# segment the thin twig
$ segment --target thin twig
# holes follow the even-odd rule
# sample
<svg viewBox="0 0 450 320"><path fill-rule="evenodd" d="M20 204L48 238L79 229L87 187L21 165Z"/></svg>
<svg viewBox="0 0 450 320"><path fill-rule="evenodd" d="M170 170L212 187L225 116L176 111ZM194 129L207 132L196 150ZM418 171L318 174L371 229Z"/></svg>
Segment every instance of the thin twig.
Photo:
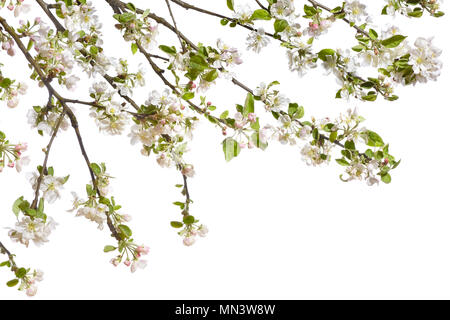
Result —
<svg viewBox="0 0 450 320"><path fill-rule="evenodd" d="M177 26L175 18L173 14L171 6L169 0L165 0L167 6L175 29L179 40L184 54L186 51L185 45L180 35L180 33Z"/></svg>

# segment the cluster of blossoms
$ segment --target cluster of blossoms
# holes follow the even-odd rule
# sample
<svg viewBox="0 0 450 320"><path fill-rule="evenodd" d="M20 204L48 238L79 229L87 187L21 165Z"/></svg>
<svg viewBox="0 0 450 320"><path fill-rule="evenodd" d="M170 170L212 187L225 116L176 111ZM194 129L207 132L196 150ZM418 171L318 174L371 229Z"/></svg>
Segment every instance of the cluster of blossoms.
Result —
<svg viewBox="0 0 450 320"><path fill-rule="evenodd" d="M0 131L0 174L4 169L5 167L16 168L17 172L21 172L23 167L29 164L30 160L29 156L24 156L23 153L28 150L28 146L26 143L12 144L6 139L6 135Z"/></svg>
<svg viewBox="0 0 450 320"><path fill-rule="evenodd" d="M123 261L126 266L131 267L131 272L135 272L139 268L145 268L147 262L140 258L144 255L148 254L149 250L146 246L137 246L132 238L132 231L125 223L130 222L132 218L129 214L124 214L117 212L122 208L116 202L114 197L107 198L110 191L110 180L111 176L106 172L106 167L104 163L99 164L91 163L91 169L96 178L95 185L89 184L86 186L87 200L80 199L77 194L73 192L73 208L67 212L77 211L76 216L80 216L97 224L99 230L103 230L105 223L114 231L113 235L118 242L118 246L105 246L104 252L119 251L119 255L111 260L111 263L116 266Z"/></svg>
<svg viewBox="0 0 450 320"><path fill-rule="evenodd" d="M167 89L160 93L154 90L150 95L144 106L142 106L136 119L136 124L132 127L129 136L131 139L131 144L141 143L143 147L141 153L148 156L153 152L157 157L158 164L162 167L170 167L181 163L183 154L187 151L187 145L184 140L192 137L192 132L198 119L195 117L188 117L184 113L185 106L181 104L180 100L174 96Z"/></svg>
<svg viewBox="0 0 450 320"><path fill-rule="evenodd" d="M80 199L76 193L72 192L74 198L73 203L73 208L67 212L71 212L77 210L76 216L80 216L98 224L98 229L103 230L104 225L107 221L109 210L108 204L104 202L102 198L107 197L110 190L110 180L111 176L106 172L106 167L104 163L99 165L92 163L91 167L96 176L96 185L88 184L86 188L88 199L84 200ZM131 217L127 215L121 215L115 212L116 208L113 213L117 222L126 222L131 221Z"/></svg>
<svg viewBox="0 0 450 320"><path fill-rule="evenodd" d="M99 129L99 130L107 133L111 135L119 135L123 133L128 122L128 118L125 112L124 107L121 103L116 100L114 100L115 90L108 90L108 84L105 82L95 82L90 90L90 94L93 99L95 99L95 105L92 109L90 116L94 118Z"/></svg>
<svg viewBox="0 0 450 320"><path fill-rule="evenodd" d="M9 78L2 77L1 69L0 71L0 101L7 101L7 106L12 109L16 108L19 104L19 95L26 95L28 87L26 83L22 82L17 83Z"/></svg>
<svg viewBox="0 0 450 320"><path fill-rule="evenodd" d="M43 199L51 204L60 199L61 197L61 190L63 189L69 178L69 176L62 177L58 177L54 176L54 171L53 167L47 168L47 172L41 175L42 168L38 168L38 173L34 172L29 176L29 180L32 186L33 190L36 190L39 186L39 190L42 194Z"/></svg>
<svg viewBox="0 0 450 320"><path fill-rule="evenodd" d="M3 8L6 4L7 9L14 12L14 16L17 17L21 15L23 13L27 13L29 12L31 8L30 4L24 3L24 0L14 0L16 1L10 0L0 0L0 7Z"/></svg>
<svg viewBox="0 0 450 320"><path fill-rule="evenodd" d="M156 38L158 34L158 29L157 25L150 20L148 16L151 12L147 11L140 15L139 15L134 12L129 12L122 14L117 14L113 17L120 23L115 26L122 31L124 39L131 42L138 42L146 49L152 48L156 43ZM135 8L130 4L132 10L135 11ZM137 48L132 49L137 51Z"/></svg>
<svg viewBox="0 0 450 320"><path fill-rule="evenodd" d="M196 241L196 236L205 237L206 237L207 233L208 233L208 229L205 225L187 224L183 230L179 232L179 235L183 237L183 244L186 246L192 246Z"/></svg>
<svg viewBox="0 0 450 320"><path fill-rule="evenodd" d="M9 268L14 274L15 278L7 282L7 287L13 287L18 286L18 291L25 291L27 296L32 297L37 294L37 283L43 280L44 273L40 269L31 271L31 269L22 268L18 268L14 260L14 256L7 252L6 252L4 247L0 244L0 253L4 254L8 254L8 260L0 263L0 267L5 267Z"/></svg>
<svg viewBox="0 0 450 320"><path fill-rule="evenodd" d="M380 95L389 100L394 100L398 98L393 92L395 84L407 85L436 79L440 74L442 64L438 59L440 55L440 50L434 47L430 39L426 40L419 38L412 47L405 41L406 37L400 34L397 27L390 27L385 30L376 31L364 4L357 0L346 0L343 5L332 9L327 8L311 0L311 6L305 5L303 18L309 20L307 28L301 32L292 33L293 26L301 26L297 22L300 15L296 15L293 1L287 0L279 0L269 4L268 10L260 9L252 11L248 7L238 8L230 7L235 13L235 22L253 29L256 20L274 20L274 34L267 33L263 28L254 28L248 38L248 49L258 52L269 43L270 36L279 41L287 49L288 65L290 70L304 76L308 70L316 67L318 61L323 60L323 64L328 73L334 72L341 87L335 97L340 98L347 98L351 96L364 101L373 101ZM358 45L351 48L358 54L352 54L341 49L324 49L318 52L313 49L314 39L327 32L333 22L343 18L350 26L355 28ZM396 8L418 6L410 12L409 16L416 16L417 12L425 10L437 17L442 15L436 13L439 6L438 1L400 1L389 1L388 7L384 9L383 13L392 6ZM359 66L372 66L379 72L377 76L365 79L356 73ZM330 15L325 15L323 11L328 11ZM286 36L286 32L294 36ZM310 39L302 39L306 35ZM378 33L383 34L380 38Z"/></svg>
<svg viewBox="0 0 450 320"><path fill-rule="evenodd" d="M360 126L364 120L358 113L356 109L350 109L333 121L329 118L317 119L313 118L309 121L301 121L304 115L304 109L296 103L292 103L277 90L271 88L279 82L274 82L268 85L263 83L254 91L255 96L265 104L266 110L271 112L278 121L278 126L267 125L259 130L259 142L267 145L271 138L285 144L296 145L301 141L307 141L301 149L302 158L308 165L317 166L328 164L332 158L332 151L338 146L344 149L341 152L342 158L336 158L337 163L346 167L345 173L347 177L341 176L342 181L360 180L365 179L369 185L379 184L380 179L386 183L390 183L391 179L389 171L396 168L400 162L395 160L393 156L389 154L389 146L385 144L380 136L372 131ZM369 147L364 153L357 150L358 143L362 143Z"/></svg>
<svg viewBox="0 0 450 320"><path fill-rule="evenodd" d="M196 241L196 236L202 237L206 237L209 231L207 227L199 222L194 216L190 215L190 205L192 201L189 196L186 181L184 185L176 185L177 188L181 188L182 195L186 196L185 202L174 202L174 205L179 207L181 211L183 217L182 221L172 221L171 226L176 229L182 229L178 233L183 239L183 244L186 246L192 246ZM186 174L189 174L191 170L191 166L187 165L181 170L184 177L186 178Z"/></svg>
<svg viewBox="0 0 450 320"><path fill-rule="evenodd" d="M45 168L38 166L38 173L34 173L30 174L30 182L36 194L43 193L38 204L37 197L31 204L22 197L18 198L13 205L13 210L18 220L20 212L24 216L16 223L15 228L10 229L8 234L13 241L18 242L28 247L31 240L36 246L40 246L47 242L51 232L55 229L57 224L52 218L47 216L44 212L44 202L52 203L61 198L61 190L70 177L55 177L53 167Z"/></svg>
<svg viewBox="0 0 450 320"><path fill-rule="evenodd" d="M91 1L82 1L78 4L75 2L70 2L60 1L56 12L58 16L64 20L64 27L68 30L67 34L62 34L61 42L65 44L66 49L70 52L72 57L90 77L96 74L104 75L113 63L102 51L101 24Z"/></svg>
<svg viewBox="0 0 450 320"><path fill-rule="evenodd" d="M13 241L20 243L28 247L31 240L36 246L40 246L49 241L48 238L53 230L56 228L56 222L50 217L47 219L37 218L33 218L29 216L24 216L20 221L16 223L15 228L10 230L8 234Z"/></svg>
<svg viewBox="0 0 450 320"><path fill-rule="evenodd" d="M441 7L441 0L426 0L418 1L396 0L385 0L387 3L383 9L382 14L387 14L393 16L397 13L399 13L404 16L418 18L422 16L425 11L429 12L432 16L437 17L443 16L445 14L439 10Z"/></svg>
<svg viewBox="0 0 450 320"><path fill-rule="evenodd" d="M27 112L28 123L32 129L37 129L40 134L46 133L47 135L51 135L53 130L56 126L59 120L62 110L61 106L50 105L45 107L35 106ZM66 118L61 119L60 130L67 130L70 125Z"/></svg>
<svg viewBox="0 0 450 320"><path fill-rule="evenodd" d="M133 273L137 271L137 269L144 269L147 265L147 261L141 258L142 256L147 255L150 249L145 246L138 246L134 243L130 243L122 247L123 249L119 248L120 254L114 258L112 258L110 262L115 266L118 266L123 260L124 266L130 267L130 271ZM115 248L111 246L106 246L104 250L105 252L109 252L115 250Z"/></svg>

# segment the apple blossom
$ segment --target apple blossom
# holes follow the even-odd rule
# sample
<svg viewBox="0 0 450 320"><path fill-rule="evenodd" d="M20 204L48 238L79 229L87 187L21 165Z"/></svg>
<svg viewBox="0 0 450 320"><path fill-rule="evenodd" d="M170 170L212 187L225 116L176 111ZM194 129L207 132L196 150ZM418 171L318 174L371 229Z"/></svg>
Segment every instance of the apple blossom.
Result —
<svg viewBox="0 0 450 320"><path fill-rule="evenodd" d="M275 81L252 87L238 80L239 65L244 63L241 46L259 55L268 45L280 44L280 57L287 56L286 68L304 78L311 69L323 68L325 75L336 78L337 86L331 97L370 102L383 98L391 102L400 98L395 93L395 88L436 80L442 70L441 50L434 45L431 38L410 38L395 26L381 27L374 23L374 17L368 15L368 6L357 0L347 0L332 8L314 0L308 0L300 6L294 0L280 0L237 7L233 1L225 1L231 13L217 13L180 0L166 0L177 6L216 18L233 33L244 32L245 43L239 43L238 37L226 44L221 38L209 45L206 41L194 42L177 27L176 17L171 14L171 22L156 13L119 0L91 1L36 1L43 10L41 16L27 20L27 13L33 5L20 0L0 1L0 9L5 7L23 20L5 19L0 11L0 44L8 63L18 61L30 65L30 79L48 92L49 98L31 105L27 112L28 124L39 133L51 136L48 145L43 149L44 161L30 176L34 197L29 201L22 195L14 203L12 208L18 222L8 233L12 240L28 246L32 240L37 246L47 242L56 224L46 213L46 206L61 198L63 188L69 177L55 177L53 167L48 164L53 142L63 130L73 129L90 180L86 185L86 195L80 199L74 192L73 207L70 211L94 224L100 230L107 229L114 241L114 245L105 245L104 252L116 252L110 261L113 266L125 265L132 272L146 267L147 261L141 258L149 253L149 248L136 242L129 224L131 215L121 213L121 206L112 194L111 177L104 163L91 162L74 109L78 105L93 118L100 131L113 136L129 135L131 145L139 144L141 154L152 158L162 167L178 171L181 184L177 185L183 200L174 202L180 218L170 222L186 246L192 246L199 237L205 237L209 229L194 215L188 182L195 174L194 165L187 160L196 125L204 118L223 135L222 147L226 161L230 161L248 149L265 149L274 141L297 148L300 156L308 166L322 166L334 163L342 167L340 178L343 182L362 181L371 186L391 182L391 173L400 163L390 152L389 144L376 132L362 126L364 120L355 107L335 117L305 118L305 108L281 92L281 82ZM133 59L142 58L165 88L160 90L147 81L147 72L141 63L135 71L125 58L110 56L104 44L102 28L116 28L121 37L116 40L129 46ZM416 1L388 0L381 9L381 15L398 13L413 18L419 18L426 13L434 17L441 17L440 1L432 0ZM0 131L0 171L15 167L19 173L29 161L26 144L12 144ZM9 256L5 263L17 277L8 283L33 296L37 293L36 282L42 280L42 272L17 267L10 252L0 242L0 252ZM20 105L20 96L27 94L27 84L2 75L0 63L0 99L12 110ZM229 81L245 93L232 109L227 109L212 97L209 90L223 81ZM325 33L332 34L337 24L344 25L353 38L349 44L342 42L338 48L324 47L321 39ZM143 86L150 95L145 101L135 101L135 91ZM89 80L90 87L84 100L77 84ZM171 33L174 40L160 32L162 28ZM100 5L108 5L112 11L107 13ZM114 23L105 18L106 13L112 15ZM64 88L72 92L63 97Z"/></svg>

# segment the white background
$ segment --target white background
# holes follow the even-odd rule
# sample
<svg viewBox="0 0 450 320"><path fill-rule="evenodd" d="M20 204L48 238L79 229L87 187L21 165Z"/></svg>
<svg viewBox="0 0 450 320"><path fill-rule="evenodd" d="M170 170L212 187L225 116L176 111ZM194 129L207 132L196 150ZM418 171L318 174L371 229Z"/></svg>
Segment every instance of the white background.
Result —
<svg viewBox="0 0 450 320"><path fill-rule="evenodd" d="M115 268L108 263L113 254L103 254L103 245L115 243L106 230L98 231L94 224L65 211L71 207L70 190L82 194L89 177L72 131L63 132L55 142L49 161L59 175L72 174L62 200L47 208L47 213L59 223L48 244L40 248L32 245L27 249L10 241L4 228L14 226L15 218L10 208L14 200L22 195L31 198L32 191L25 174L19 176L12 170L5 170L0 177L0 240L16 254L18 264L45 270L45 280L40 284L37 298L46 299L129 299L339 299L450 298L450 225L448 187L450 176L448 168L449 111L448 96L449 72L446 64L439 82L398 89L400 101L367 103L338 101L333 97L338 87L333 76L325 76L321 67L301 79L288 71L284 50L275 41L259 56L243 50L245 63L234 70L238 78L254 89L260 82L281 81L281 91L306 107L306 116L335 116L356 104L367 121L366 126L380 133L391 145L392 153L403 160L401 166L392 173L393 184L370 188L361 182L343 183L338 179L342 168L333 163L325 168L307 167L302 161L298 147L282 146L274 141L266 151L246 150L230 163L225 163L220 143L223 138L219 130L205 122L196 131L187 159L195 165L197 175L189 182L194 203L191 212L210 228L210 234L190 248L184 247L169 221L179 219L179 210L170 203L182 199L174 185L181 182L177 170L158 168L154 158L141 157L138 147L131 147L127 137L110 137L99 133L86 107L76 107L87 149L93 162L106 162L113 179L114 194L126 213L133 215L132 227L136 240L151 246L148 269L132 274L123 266ZM31 106L46 103L47 92L29 81L30 91L15 111L0 106L0 128L16 141L28 141L33 163L24 171L30 171L43 161L41 150L49 139L38 137L26 123L26 113ZM232 46L244 48L247 30L223 28L216 19L173 7L180 27L193 41L212 45L219 36ZM435 36L436 45L444 49L442 60L448 62L450 48L447 31L450 25L447 17L414 19L377 17L375 22L382 26L394 22L412 41L419 36ZM114 57L130 56L129 44L124 43L112 26L111 10L97 0L104 26L107 54ZM222 80L207 97L222 110L232 109L236 103L243 103L246 96L243 91ZM349 48L355 44L354 33L344 22L337 22L332 31L318 42L316 48ZM12 59L2 54L1 61L5 64L4 73L18 79L27 79L29 72L22 56ZM163 88L147 66L148 74L147 87L136 94L135 100L143 102L151 90ZM197 5L228 14L224 0L196 0ZM167 16L164 0L134 1L140 7L150 6L153 11ZM0 299L26 299L25 294L1 285ZM77 92L64 94L85 99L89 83L85 81ZM370 4L370 12L379 13L385 1L362 1ZM160 44L175 44L177 39L163 31ZM0 284L10 280L11 274L5 269L0 271ZM144 60L139 55L130 58L134 67ZM323 1L331 6L339 5L341 1ZM299 10L305 1L296 1ZM447 2L443 10L450 13Z"/></svg>

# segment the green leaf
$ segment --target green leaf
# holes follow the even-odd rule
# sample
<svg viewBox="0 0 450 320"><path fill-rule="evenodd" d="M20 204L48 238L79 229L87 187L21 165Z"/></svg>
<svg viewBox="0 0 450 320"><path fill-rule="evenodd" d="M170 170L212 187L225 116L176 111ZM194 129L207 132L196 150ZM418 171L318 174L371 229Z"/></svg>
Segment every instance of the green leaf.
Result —
<svg viewBox="0 0 450 320"><path fill-rule="evenodd" d="M390 175L389 173L385 173L385 174L381 176L381 180L385 183L387 184L391 183L391 179L392 180Z"/></svg>
<svg viewBox="0 0 450 320"><path fill-rule="evenodd" d="M165 45L161 45L160 44L159 49L166 53L170 55L175 55L177 52L175 47L173 46L170 47Z"/></svg>
<svg viewBox="0 0 450 320"><path fill-rule="evenodd" d="M271 20L271 18L272 18L270 14L267 10L263 9L258 9L254 11L251 17L251 20Z"/></svg>
<svg viewBox="0 0 450 320"><path fill-rule="evenodd" d="M212 70L202 76L203 79L208 82L212 82L217 79L219 75L217 70L215 69Z"/></svg>
<svg viewBox="0 0 450 320"><path fill-rule="evenodd" d="M181 228L183 227L183 223L178 221L173 221L170 223L173 228Z"/></svg>
<svg viewBox="0 0 450 320"><path fill-rule="evenodd" d="M244 117L248 116L249 113L254 113L254 98L253 94L249 93L248 92L244 107L243 113Z"/></svg>
<svg viewBox="0 0 450 320"><path fill-rule="evenodd" d="M19 198L14 202L12 209L13 212L17 218L19 214L21 210L20 211L20 206L24 200L24 198L23 196Z"/></svg>
<svg viewBox="0 0 450 320"><path fill-rule="evenodd" d="M18 279L14 279L9 281L8 280L7 285L8 287L12 287L16 286L19 282L19 281Z"/></svg>
<svg viewBox="0 0 450 320"><path fill-rule="evenodd" d="M124 225L119 225L118 227L121 232L127 237L128 237L128 238L132 236L132 232L130 228L128 226Z"/></svg>
<svg viewBox="0 0 450 320"><path fill-rule="evenodd" d="M227 0L227 6L230 10L234 11L234 0Z"/></svg>
<svg viewBox="0 0 450 320"><path fill-rule="evenodd" d="M380 147L384 146L384 143L382 138L376 133L368 130L366 133L368 138L367 145L374 147Z"/></svg>
<svg viewBox="0 0 450 320"><path fill-rule="evenodd" d="M0 87L4 88L5 89L9 87L12 83L13 81L11 79L7 78L3 78L0 82Z"/></svg>
<svg viewBox="0 0 450 320"><path fill-rule="evenodd" d="M224 111L220 116L220 120L221 118L222 120L227 118L229 114L229 111L228 110Z"/></svg>
<svg viewBox="0 0 450 320"><path fill-rule="evenodd" d="M339 164L343 166L349 166L349 163L344 159L336 159L336 162Z"/></svg>
<svg viewBox="0 0 450 320"><path fill-rule="evenodd" d="M109 245L107 245L104 247L104 251L105 253L115 251L117 248L113 246Z"/></svg>
<svg viewBox="0 0 450 320"><path fill-rule="evenodd" d="M131 48L133 55L137 53L138 49L138 45L136 43L132 43Z"/></svg>
<svg viewBox="0 0 450 320"><path fill-rule="evenodd" d="M15 273L17 278L19 278L19 279L24 277L25 275L26 277L27 271L25 268L22 268L18 269Z"/></svg>
<svg viewBox="0 0 450 320"><path fill-rule="evenodd" d="M317 10L313 7L312 6L304 5L304 11L307 16L315 16L313 15L317 14Z"/></svg>
<svg viewBox="0 0 450 320"><path fill-rule="evenodd" d="M195 97L195 93L193 92L185 92L187 93L183 94L182 99L186 100L190 100L194 98Z"/></svg>
<svg viewBox="0 0 450 320"><path fill-rule="evenodd" d="M332 143L335 141L336 141L338 134L338 133L339 132L335 131L331 133L329 138Z"/></svg>
<svg viewBox="0 0 450 320"><path fill-rule="evenodd" d="M235 140L231 138L228 138L223 141L223 150L225 157L226 161L231 161L233 158L238 156L240 152L240 148L239 143Z"/></svg>
<svg viewBox="0 0 450 320"><path fill-rule="evenodd" d="M321 60L325 61L327 60L327 56L334 56L335 52L335 50L331 49L325 49L321 50L318 54L318 56Z"/></svg>
<svg viewBox="0 0 450 320"><path fill-rule="evenodd" d="M382 45L387 48L394 48L400 45L407 37L402 35L395 35L391 37L382 41L381 42Z"/></svg>
<svg viewBox="0 0 450 320"><path fill-rule="evenodd" d="M102 171L99 165L95 163L91 163L91 168L96 176L97 176L101 175Z"/></svg>
<svg viewBox="0 0 450 320"><path fill-rule="evenodd" d="M274 29L276 32L277 33L283 32L289 25L289 24L286 20L282 19L277 19L274 23Z"/></svg>
<svg viewBox="0 0 450 320"><path fill-rule="evenodd" d="M189 215L183 218L183 222L187 225L193 224L195 222L195 218L193 216Z"/></svg>

